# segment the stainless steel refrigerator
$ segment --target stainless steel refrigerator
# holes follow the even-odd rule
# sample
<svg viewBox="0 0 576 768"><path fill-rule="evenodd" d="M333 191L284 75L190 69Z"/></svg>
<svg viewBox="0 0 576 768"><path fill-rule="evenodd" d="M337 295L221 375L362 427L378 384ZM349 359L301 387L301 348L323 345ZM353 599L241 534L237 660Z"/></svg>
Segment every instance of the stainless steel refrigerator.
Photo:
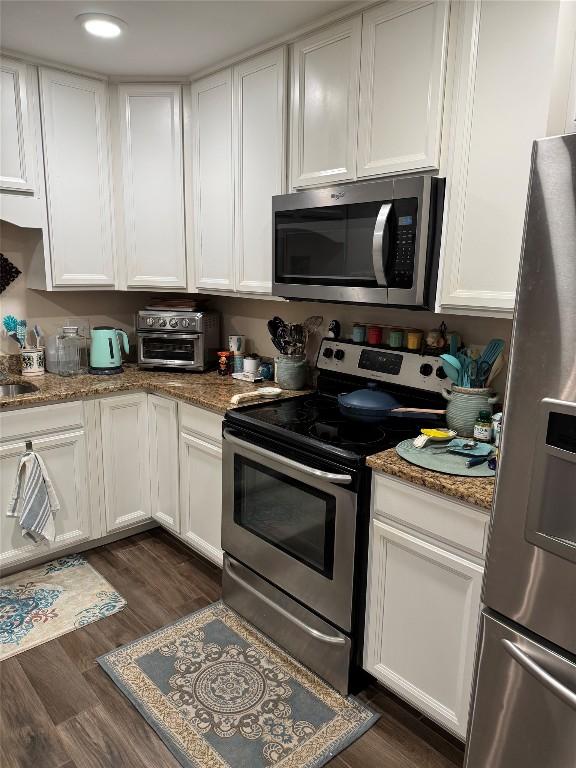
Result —
<svg viewBox="0 0 576 768"><path fill-rule="evenodd" d="M539 140L534 145L513 336L510 372L504 410L504 427L483 596L485 607L482 618L476 684L466 760L466 768L576 768L576 134Z"/></svg>

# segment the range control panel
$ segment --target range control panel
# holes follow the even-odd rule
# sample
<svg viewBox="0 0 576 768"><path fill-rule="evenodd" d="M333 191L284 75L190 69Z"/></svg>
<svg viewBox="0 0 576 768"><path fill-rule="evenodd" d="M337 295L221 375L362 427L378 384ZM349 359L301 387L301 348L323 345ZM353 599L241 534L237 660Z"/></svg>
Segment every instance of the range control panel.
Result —
<svg viewBox="0 0 576 768"><path fill-rule="evenodd" d="M402 351L362 345L340 340L323 339L319 352L317 362L317 369L332 371L426 390L439 393L450 384L440 358L407 351Z"/></svg>

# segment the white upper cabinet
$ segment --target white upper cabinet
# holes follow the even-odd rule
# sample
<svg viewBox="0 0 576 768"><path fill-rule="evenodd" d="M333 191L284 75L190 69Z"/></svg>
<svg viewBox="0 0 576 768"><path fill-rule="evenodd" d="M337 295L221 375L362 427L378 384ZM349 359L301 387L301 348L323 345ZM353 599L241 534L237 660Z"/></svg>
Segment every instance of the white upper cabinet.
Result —
<svg viewBox="0 0 576 768"><path fill-rule="evenodd" d="M439 167L440 146L448 28L449 4L443 1L407 2L402 0L387 3L363 14L357 177L363 177L416 170L435 169Z"/></svg>
<svg viewBox="0 0 576 768"><path fill-rule="evenodd" d="M195 83L192 86L193 176L194 250L196 282L198 288L222 290L234 290L233 243L234 196L232 158L232 69L227 69Z"/></svg>
<svg viewBox="0 0 576 768"><path fill-rule="evenodd" d="M361 33L362 18L357 17L295 42L292 49L291 122L291 186L295 188L354 179L356 163Z"/></svg>
<svg viewBox="0 0 576 768"><path fill-rule="evenodd" d="M40 68L40 86L49 228L52 257L52 285L59 287L115 287L115 270L109 142L109 121L107 85L101 81L48 69Z"/></svg>
<svg viewBox="0 0 576 768"><path fill-rule="evenodd" d="M453 310L470 313L511 316L514 306L518 267L521 248L533 140L546 136L553 76L559 3L546 1L498 2L477 0L457 4L455 82L450 130L443 240L443 268L437 311Z"/></svg>
<svg viewBox="0 0 576 768"><path fill-rule="evenodd" d="M130 288L158 287L163 288L186 288L186 255L185 244L181 85L143 84L123 84L118 87L118 100L121 153L121 167L126 286Z"/></svg>
<svg viewBox="0 0 576 768"><path fill-rule="evenodd" d="M272 216L271 197L285 191L285 102L286 48L280 48L239 65L234 72L234 139L235 161L235 246L236 290L253 293L270 292L272 279Z"/></svg>
<svg viewBox="0 0 576 768"><path fill-rule="evenodd" d="M34 191L34 155L33 138L30 120L27 87L28 64L8 59L1 59L0 67L0 189L8 191L29 192Z"/></svg>

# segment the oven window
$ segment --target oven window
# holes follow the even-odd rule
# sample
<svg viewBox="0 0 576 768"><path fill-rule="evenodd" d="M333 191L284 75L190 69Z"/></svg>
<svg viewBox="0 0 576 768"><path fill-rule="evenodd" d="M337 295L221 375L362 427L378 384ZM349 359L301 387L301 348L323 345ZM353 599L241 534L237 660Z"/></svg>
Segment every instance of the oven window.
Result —
<svg viewBox="0 0 576 768"><path fill-rule="evenodd" d="M333 577L335 522L335 511L336 503L334 497L313 487L240 456L236 455L234 467L234 517L235 523L329 578Z"/></svg>
<svg viewBox="0 0 576 768"><path fill-rule="evenodd" d="M193 363L195 360L195 340L173 337L175 338L161 338L151 335L142 337L142 358L161 361L171 361L188 362Z"/></svg>

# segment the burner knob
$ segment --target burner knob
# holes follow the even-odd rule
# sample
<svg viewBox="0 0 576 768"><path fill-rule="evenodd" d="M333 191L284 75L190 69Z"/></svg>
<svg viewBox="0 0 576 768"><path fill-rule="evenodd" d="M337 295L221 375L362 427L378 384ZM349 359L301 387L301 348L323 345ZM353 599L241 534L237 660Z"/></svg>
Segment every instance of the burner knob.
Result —
<svg viewBox="0 0 576 768"><path fill-rule="evenodd" d="M161 327L165 327L167 323L166 324L166 319L162 318L159 318L158 322L158 326Z"/></svg>
<svg viewBox="0 0 576 768"><path fill-rule="evenodd" d="M436 375L439 379L443 380L447 378L447 374L442 366L439 366L436 370Z"/></svg>
<svg viewBox="0 0 576 768"><path fill-rule="evenodd" d="M345 351L341 349L337 349L334 353L334 359L338 360L339 361L343 359L345 355Z"/></svg>
<svg viewBox="0 0 576 768"><path fill-rule="evenodd" d="M188 328L190 324L190 321L186 318L185 318L181 320L181 326L184 328Z"/></svg>
<svg viewBox="0 0 576 768"><path fill-rule="evenodd" d="M169 323L170 327L175 328L178 326L178 320L175 318L171 318L169 321Z"/></svg>
<svg viewBox="0 0 576 768"><path fill-rule="evenodd" d="M329 359L332 358L334 353L332 348L328 347L324 349L323 354L324 357Z"/></svg>
<svg viewBox="0 0 576 768"><path fill-rule="evenodd" d="M146 320L146 324L151 327L152 326L153 326L155 322L155 318L153 317L147 317Z"/></svg>
<svg viewBox="0 0 576 768"><path fill-rule="evenodd" d="M431 375L433 371L433 369L432 365L428 363L425 363L420 366L420 374L427 377Z"/></svg>

